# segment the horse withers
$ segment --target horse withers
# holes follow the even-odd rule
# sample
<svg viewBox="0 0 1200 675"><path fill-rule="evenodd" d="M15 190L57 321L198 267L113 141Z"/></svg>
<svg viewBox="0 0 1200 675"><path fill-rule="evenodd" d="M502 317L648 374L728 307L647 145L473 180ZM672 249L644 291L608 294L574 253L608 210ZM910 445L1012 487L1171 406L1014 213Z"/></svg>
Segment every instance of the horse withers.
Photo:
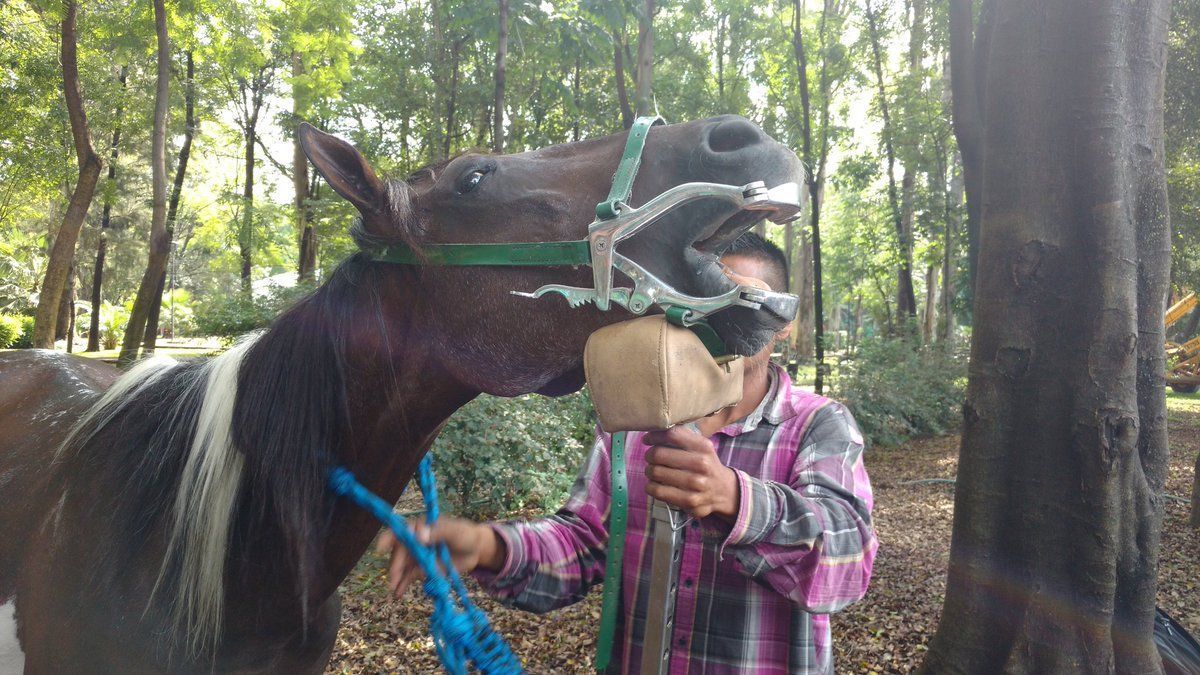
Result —
<svg viewBox="0 0 1200 675"><path fill-rule="evenodd" d="M42 351L0 353L0 602L14 599L26 670L33 672L159 671L320 672L329 658L341 614L337 589L379 529L370 516L333 498L324 486L333 464L348 465L377 495L395 501L449 414L481 392L508 396L531 392L560 396L583 386L582 348L592 330L630 316L622 310L570 309L561 297L532 300L512 295L551 283L590 286L587 267L424 267L378 263L369 252L392 245L575 240L585 238L595 204L603 199L625 142L625 133L513 155L465 155L420 170L404 181L382 181L351 144L310 129L300 138L313 165L361 214L351 233L364 250L341 263L315 292L281 315L271 326L212 359L180 362L159 358L145 359L125 374L93 361ZM647 142L631 203L637 204L684 182L706 181L740 185L761 179L770 185L801 179L796 155L741 117L722 117L656 128ZM685 205L621 245L621 252L681 291L700 297L717 296L733 287L715 260L723 247L765 214L701 200ZM738 306L712 325L733 352L753 354L779 327L771 314Z"/></svg>

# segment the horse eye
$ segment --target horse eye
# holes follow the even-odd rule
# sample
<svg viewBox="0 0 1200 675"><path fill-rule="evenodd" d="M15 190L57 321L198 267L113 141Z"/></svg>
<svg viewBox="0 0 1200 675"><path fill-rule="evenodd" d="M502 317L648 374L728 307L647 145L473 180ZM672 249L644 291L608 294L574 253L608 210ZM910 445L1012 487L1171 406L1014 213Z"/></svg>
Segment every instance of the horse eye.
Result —
<svg viewBox="0 0 1200 675"><path fill-rule="evenodd" d="M463 176L459 181L458 190L459 194L465 194L475 190L489 171L485 169L477 169Z"/></svg>

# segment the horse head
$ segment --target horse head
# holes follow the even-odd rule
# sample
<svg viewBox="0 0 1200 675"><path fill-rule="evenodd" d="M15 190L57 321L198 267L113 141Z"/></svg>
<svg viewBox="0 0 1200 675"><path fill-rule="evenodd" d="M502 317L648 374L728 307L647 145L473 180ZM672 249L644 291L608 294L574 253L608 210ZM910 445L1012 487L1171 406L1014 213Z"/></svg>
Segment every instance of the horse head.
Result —
<svg viewBox="0 0 1200 675"><path fill-rule="evenodd" d="M362 214L354 232L359 245L369 251L400 243L417 251L430 244L571 241L586 238L596 204L605 199L629 132L510 155L468 153L420 170L404 181L382 181L365 158L349 143L305 125L300 130L301 145L318 172ZM618 306L604 312L591 305L571 309L561 297L531 299L514 296L511 291L528 291L553 283L592 287L592 273L589 267L465 267L396 265L389 271L417 297L408 304L439 365L466 386L502 396L533 392L555 395L575 391L584 383L580 357L588 335L598 327L633 316ZM630 203L636 206L683 182L708 182L739 185L761 180L770 186L802 179L802 167L795 154L743 117L727 116L655 128L648 136ZM723 273L717 257L733 239L767 215L712 198L684 204L619 245L617 250L677 290L698 297L718 296L736 286ZM711 324L732 352L749 355L765 347L784 322L766 311L734 307L712 315ZM619 273L613 284L629 285Z"/></svg>

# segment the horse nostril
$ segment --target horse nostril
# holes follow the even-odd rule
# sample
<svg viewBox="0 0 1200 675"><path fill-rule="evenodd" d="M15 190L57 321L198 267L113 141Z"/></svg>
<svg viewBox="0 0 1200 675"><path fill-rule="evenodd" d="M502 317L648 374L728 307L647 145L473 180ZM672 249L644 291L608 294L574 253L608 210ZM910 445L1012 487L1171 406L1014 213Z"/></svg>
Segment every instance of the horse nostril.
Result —
<svg viewBox="0 0 1200 675"><path fill-rule="evenodd" d="M764 136L763 132L753 123L743 118L732 118L718 123L711 128L708 141L712 152L732 152L760 143Z"/></svg>

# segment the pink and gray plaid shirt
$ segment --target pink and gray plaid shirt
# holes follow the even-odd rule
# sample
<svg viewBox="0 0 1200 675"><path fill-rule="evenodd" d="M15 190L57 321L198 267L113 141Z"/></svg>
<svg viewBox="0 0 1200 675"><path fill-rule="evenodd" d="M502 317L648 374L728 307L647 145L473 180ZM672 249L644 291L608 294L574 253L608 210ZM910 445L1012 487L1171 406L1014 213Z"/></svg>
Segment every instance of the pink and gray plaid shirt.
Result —
<svg viewBox="0 0 1200 675"><path fill-rule="evenodd" d="M849 412L838 403L793 387L784 370L772 365L770 390L757 411L717 432L711 439L721 460L736 471L740 485L740 510L733 525L715 516L691 522L685 531L670 668L671 673L833 673L829 614L861 598L867 590L877 543L871 524L872 492L862 459L863 440ZM541 613L576 602L603 581L610 491L610 435L601 432L563 507L553 517L494 525L507 546L507 562L498 574L476 573L487 589L512 606ZM622 601L613 664L625 672L637 672L647 605L651 545L642 433L630 433L627 443L629 494L628 534L623 567Z"/></svg>

